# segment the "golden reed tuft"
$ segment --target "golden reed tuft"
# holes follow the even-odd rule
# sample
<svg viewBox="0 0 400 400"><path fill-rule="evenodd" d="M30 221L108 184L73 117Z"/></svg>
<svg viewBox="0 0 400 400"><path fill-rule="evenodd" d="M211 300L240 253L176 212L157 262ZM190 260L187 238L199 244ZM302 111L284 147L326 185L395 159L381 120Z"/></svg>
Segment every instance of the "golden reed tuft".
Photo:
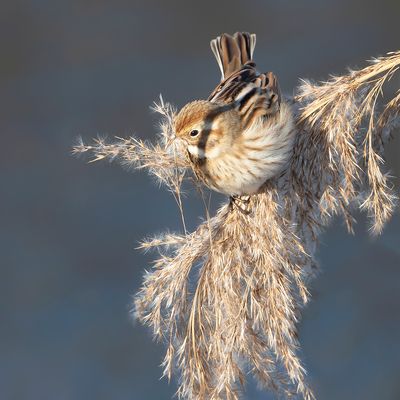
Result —
<svg viewBox="0 0 400 400"><path fill-rule="evenodd" d="M238 399L248 371L252 373L262 386L287 397L299 396L305 399L315 398L305 379L305 371L299 359L296 326L302 308L309 298L307 285L317 268L314 256L318 235L333 215L342 214L351 232L353 220L351 209L355 207L367 210L372 220L371 231L378 234L393 212L396 199L383 168L383 145L400 123L400 92L379 111L376 104L383 85L400 66L400 51L375 60L367 68L321 83L303 82L292 100L297 130L290 166L282 176L266 182L260 193L250 198L252 213L245 214L227 204L222 206L215 216L206 220L192 233L168 234L143 243L142 249L157 247L160 255L151 271L146 273L143 285L135 299L134 312L138 319L152 328L156 337L166 342L167 350L163 365L165 374L169 379L174 371L178 372L179 396L188 399ZM172 140L175 109L162 101L155 108L164 116L159 143L148 145L134 138L122 139L112 145L99 140L89 147L80 142L75 148L76 153L92 152L94 160L118 158L125 164L147 169L174 193L184 222L180 191L184 178L193 179L185 150Z"/></svg>

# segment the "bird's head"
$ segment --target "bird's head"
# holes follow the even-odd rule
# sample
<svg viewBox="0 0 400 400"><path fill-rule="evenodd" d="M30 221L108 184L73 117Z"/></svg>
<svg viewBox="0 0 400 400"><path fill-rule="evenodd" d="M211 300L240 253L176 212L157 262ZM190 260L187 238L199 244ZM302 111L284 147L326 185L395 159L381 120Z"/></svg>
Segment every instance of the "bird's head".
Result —
<svg viewBox="0 0 400 400"><path fill-rule="evenodd" d="M241 121L238 113L232 106L228 105L215 103L203 100L191 102L184 106L175 118L175 131L176 137L183 140L187 145L187 149L191 156L201 159L207 158L210 159L218 157L222 153L229 150L236 136L240 133L241 127Z"/></svg>

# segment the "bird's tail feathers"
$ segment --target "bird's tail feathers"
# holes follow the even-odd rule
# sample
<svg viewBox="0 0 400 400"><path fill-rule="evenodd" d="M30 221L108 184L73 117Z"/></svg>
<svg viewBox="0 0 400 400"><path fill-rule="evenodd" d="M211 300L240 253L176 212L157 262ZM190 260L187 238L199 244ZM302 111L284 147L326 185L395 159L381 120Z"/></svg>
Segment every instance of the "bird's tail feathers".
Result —
<svg viewBox="0 0 400 400"><path fill-rule="evenodd" d="M221 81L240 69L245 63L252 60L254 50L256 42L256 35L245 32L237 32L232 36L228 34L223 34L210 42L210 45L221 71L222 76Z"/></svg>

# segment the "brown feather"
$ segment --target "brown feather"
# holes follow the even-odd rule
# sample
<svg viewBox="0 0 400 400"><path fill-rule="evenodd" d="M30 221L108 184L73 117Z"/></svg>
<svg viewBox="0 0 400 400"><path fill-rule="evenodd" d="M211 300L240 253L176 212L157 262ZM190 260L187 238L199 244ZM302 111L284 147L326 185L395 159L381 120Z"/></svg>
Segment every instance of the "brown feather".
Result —
<svg viewBox="0 0 400 400"><path fill-rule="evenodd" d="M255 35L244 32L243 33L237 32L232 36L225 33L210 42L212 50L216 58L222 73L222 79L224 79L241 68L246 62L251 60L255 44Z"/></svg>

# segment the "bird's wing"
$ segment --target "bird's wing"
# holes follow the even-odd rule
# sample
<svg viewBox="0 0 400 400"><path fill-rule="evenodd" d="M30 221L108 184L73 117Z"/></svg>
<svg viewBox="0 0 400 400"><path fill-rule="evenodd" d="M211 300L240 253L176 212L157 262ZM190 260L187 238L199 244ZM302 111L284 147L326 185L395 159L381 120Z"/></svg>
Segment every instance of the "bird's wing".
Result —
<svg viewBox="0 0 400 400"><path fill-rule="evenodd" d="M233 73L221 82L214 90L208 98L209 101L234 105L242 115L244 129L251 125L258 117L263 116L273 115L279 111L280 99L280 92L278 82L276 76L271 72L259 74L255 67L255 63L251 61L247 61L240 69Z"/></svg>

